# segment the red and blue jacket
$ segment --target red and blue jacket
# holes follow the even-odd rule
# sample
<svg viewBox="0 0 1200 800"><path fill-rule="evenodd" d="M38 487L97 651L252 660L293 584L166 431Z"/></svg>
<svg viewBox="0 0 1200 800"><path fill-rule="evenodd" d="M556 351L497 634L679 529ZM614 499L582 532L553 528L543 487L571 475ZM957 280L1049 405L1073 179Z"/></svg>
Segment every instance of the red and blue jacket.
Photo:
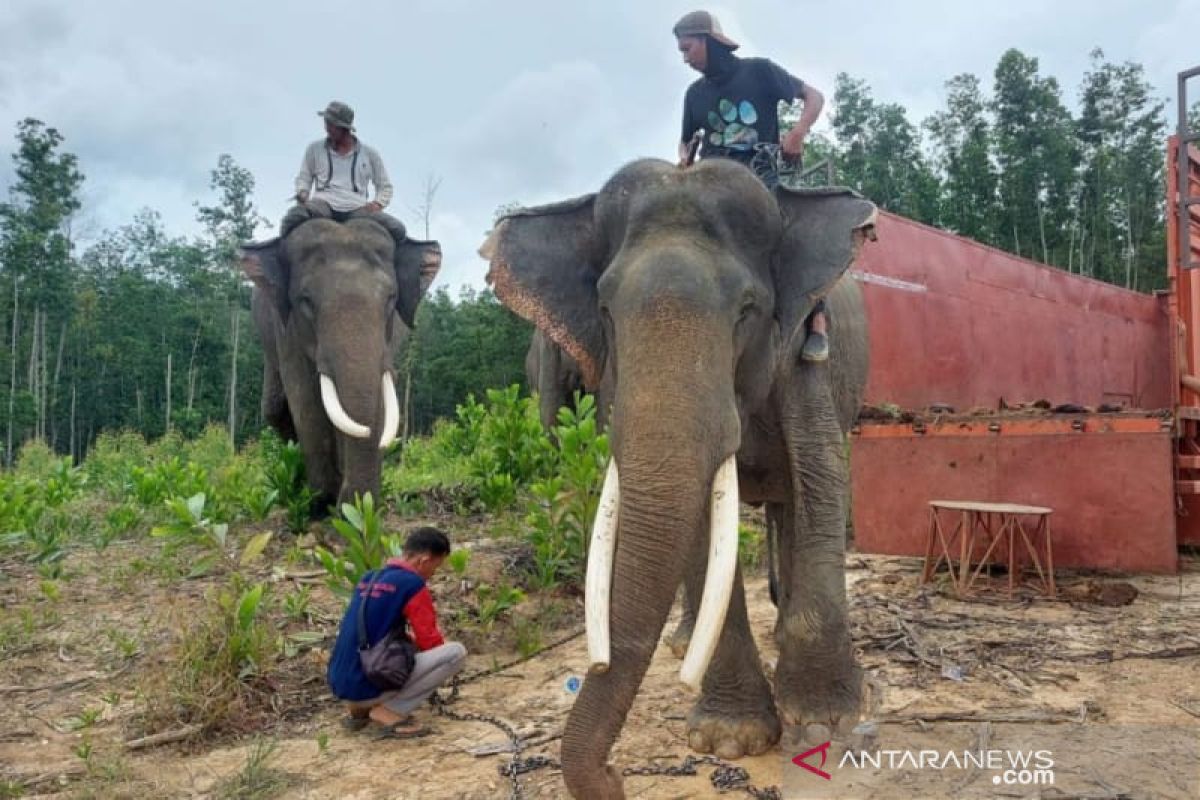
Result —
<svg viewBox="0 0 1200 800"><path fill-rule="evenodd" d="M444 639L438 627L433 601L425 580L401 559L390 559L382 570L368 572L360 578L343 617L327 670L327 680L334 696L346 701L362 701L379 696L382 692L367 679L362 670L358 650L357 620L360 608L373 578L375 582L365 609L365 623L369 647L377 644L394 626L407 624L410 637L420 652L442 645Z"/></svg>

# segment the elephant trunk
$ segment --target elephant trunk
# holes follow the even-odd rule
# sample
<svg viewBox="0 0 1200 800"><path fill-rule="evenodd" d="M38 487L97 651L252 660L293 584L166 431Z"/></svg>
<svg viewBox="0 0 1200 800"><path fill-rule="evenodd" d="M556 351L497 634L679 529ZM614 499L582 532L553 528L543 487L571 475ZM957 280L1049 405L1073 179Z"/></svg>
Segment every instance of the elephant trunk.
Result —
<svg viewBox="0 0 1200 800"><path fill-rule="evenodd" d="M625 340L641 342L638 353L618 353L622 369L614 400L612 438L615 469L610 470L609 479L620 476L610 601L608 605L610 651L607 669L593 669L587 677L565 728L562 747L563 777L573 796L580 798L623 798L621 778L605 763L646 673L693 548L706 547L714 478L737 450L739 425L731 386L713 388L709 366L733 355L711 334L689 337L685 348L676 340L669 359L655 359L646 343L663 341L662 336L643 335ZM702 657L692 658L702 677ZM727 507L718 512L728 520ZM736 556L736 522L733 530ZM597 639L590 631L589 644Z"/></svg>
<svg viewBox="0 0 1200 800"><path fill-rule="evenodd" d="M653 655L685 568L680 549L692 547L696 529L703 529L708 491L703 471L686 456L668 454L653 444L649 447L625 448L615 456L620 466L620 497L609 607L610 654L608 669L589 673L563 733L562 756L564 779L576 798L622 798L620 777L604 766ZM663 473L673 474L669 488L663 481Z"/></svg>
<svg viewBox="0 0 1200 800"><path fill-rule="evenodd" d="M321 351L318 355L318 370L321 374L322 396L330 420L339 431L338 453L341 464L342 484L339 494L339 502L352 501L355 494L362 495L370 491L378 500L381 468L381 448L399 422L398 405L391 407L385 393L391 390L393 404L396 398L384 358L385 349L382 335L363 338L351 342L323 339ZM332 395L336 400L338 409L350 423L361 427L348 430L336 419L326 395Z"/></svg>

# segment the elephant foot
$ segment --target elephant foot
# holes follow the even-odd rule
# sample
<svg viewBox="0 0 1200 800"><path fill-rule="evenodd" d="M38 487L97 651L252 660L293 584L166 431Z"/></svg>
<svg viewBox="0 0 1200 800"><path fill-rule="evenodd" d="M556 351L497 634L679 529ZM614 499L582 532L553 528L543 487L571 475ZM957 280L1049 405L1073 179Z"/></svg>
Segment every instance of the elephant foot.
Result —
<svg viewBox="0 0 1200 800"><path fill-rule="evenodd" d="M682 659L686 654L687 649L690 643L693 631L694 621L689 615L685 614L675 629L668 637L666 642L672 653L677 658Z"/></svg>
<svg viewBox="0 0 1200 800"><path fill-rule="evenodd" d="M803 745L818 745L828 741L848 742L855 729L869 714L869 702L864 690L862 674L856 665L851 665L838 674L807 673L801 676L777 672L776 681L777 704L784 728L783 743L788 750Z"/></svg>
<svg viewBox="0 0 1200 800"><path fill-rule="evenodd" d="M738 759L746 755L757 755L767 751L779 741L781 733L780 721L774 710L768 707L755 712L725 712L707 709L705 700L701 700L688 716L688 741L691 748L700 753L713 754L722 759L729 760Z"/></svg>

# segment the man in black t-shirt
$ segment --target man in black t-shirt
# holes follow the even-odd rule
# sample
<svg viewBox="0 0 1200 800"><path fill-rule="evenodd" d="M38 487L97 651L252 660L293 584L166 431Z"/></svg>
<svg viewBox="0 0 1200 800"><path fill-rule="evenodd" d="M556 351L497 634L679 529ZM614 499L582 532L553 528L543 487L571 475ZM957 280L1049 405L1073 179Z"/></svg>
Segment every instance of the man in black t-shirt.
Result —
<svg viewBox="0 0 1200 800"><path fill-rule="evenodd" d="M724 157L736 160L750 167L759 145L778 145L785 159L795 161L802 156L805 137L823 108L824 98L819 91L766 58L740 58L733 54L739 45L724 34L717 19L706 11L696 11L683 16L673 28L684 62L704 75L689 86L685 95L679 155L681 166L687 166L696 158ZM820 302L810 318L810 331L801 354L805 361L825 361L829 352L824 304ZM778 105L781 101L790 103L798 97L803 101L803 109L799 120L780 142ZM778 176L755 171L773 189Z"/></svg>

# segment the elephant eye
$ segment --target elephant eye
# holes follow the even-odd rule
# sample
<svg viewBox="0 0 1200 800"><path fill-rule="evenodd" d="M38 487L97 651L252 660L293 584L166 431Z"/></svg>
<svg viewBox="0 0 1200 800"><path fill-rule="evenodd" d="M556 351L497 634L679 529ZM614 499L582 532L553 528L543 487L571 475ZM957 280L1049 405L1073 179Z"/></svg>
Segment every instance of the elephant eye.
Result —
<svg viewBox="0 0 1200 800"><path fill-rule="evenodd" d="M304 313L309 316L313 316L315 312L314 306L310 296L306 294L299 297L299 306Z"/></svg>

